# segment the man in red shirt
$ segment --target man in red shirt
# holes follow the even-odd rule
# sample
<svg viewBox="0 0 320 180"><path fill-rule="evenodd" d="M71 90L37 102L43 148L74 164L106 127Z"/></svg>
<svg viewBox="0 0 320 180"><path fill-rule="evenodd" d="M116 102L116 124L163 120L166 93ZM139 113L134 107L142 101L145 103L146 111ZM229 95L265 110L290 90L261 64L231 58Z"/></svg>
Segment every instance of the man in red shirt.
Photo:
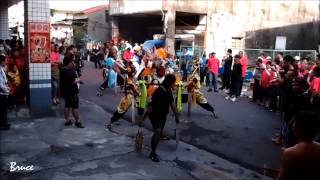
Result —
<svg viewBox="0 0 320 180"><path fill-rule="evenodd" d="M132 53L130 48L127 48L125 52L123 54L123 59L128 62L130 62L133 57L133 53Z"/></svg>
<svg viewBox="0 0 320 180"><path fill-rule="evenodd" d="M243 51L240 51L239 53L240 59L240 63L242 66L242 79L239 91L241 95L242 90L243 82L245 78L247 70L248 60L248 58L244 55Z"/></svg>
<svg viewBox="0 0 320 180"><path fill-rule="evenodd" d="M209 55L208 65L209 75L209 88L208 92L212 92L212 86L214 86L214 92L218 92L217 87L217 80L219 68L220 62L220 60L215 57L216 52L214 52Z"/></svg>

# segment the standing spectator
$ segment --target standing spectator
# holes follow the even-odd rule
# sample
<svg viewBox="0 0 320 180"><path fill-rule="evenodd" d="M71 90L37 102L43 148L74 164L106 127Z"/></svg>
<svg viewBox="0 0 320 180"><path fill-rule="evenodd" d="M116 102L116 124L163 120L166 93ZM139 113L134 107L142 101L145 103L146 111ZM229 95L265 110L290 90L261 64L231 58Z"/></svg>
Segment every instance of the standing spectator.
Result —
<svg viewBox="0 0 320 180"><path fill-rule="evenodd" d="M8 39L7 38L4 42L5 52L6 50L6 55L10 55L11 53L12 48L11 45L11 41Z"/></svg>
<svg viewBox="0 0 320 180"><path fill-rule="evenodd" d="M60 64L64 63L63 62L63 60L65 56L64 54L65 48L64 46L60 46L59 49L60 60Z"/></svg>
<svg viewBox="0 0 320 180"><path fill-rule="evenodd" d="M283 62L283 58L284 56L283 52L278 52L276 56L276 58L278 58L281 64Z"/></svg>
<svg viewBox="0 0 320 180"><path fill-rule="evenodd" d="M19 39L16 43L16 50L17 48L22 59L25 57L25 49L23 45L22 39Z"/></svg>
<svg viewBox="0 0 320 180"><path fill-rule="evenodd" d="M219 70L220 60L215 57L216 52L212 52L210 56L208 62L209 78L209 88L208 92L212 92L212 86L214 86L214 92L218 92L217 85L218 72Z"/></svg>
<svg viewBox="0 0 320 180"><path fill-rule="evenodd" d="M17 101L17 97L18 89L20 85L21 81L20 80L20 75L17 66L15 65L15 61L8 61L6 68L7 78L8 76L8 82L10 89L10 93L8 99L8 103L9 109L12 109L16 107Z"/></svg>
<svg viewBox="0 0 320 180"><path fill-rule="evenodd" d="M240 93L241 95L243 83L245 79L247 71L248 62L248 58L244 55L243 51L240 51L239 54L240 58L240 62L242 66L242 79L239 91L240 91Z"/></svg>
<svg viewBox="0 0 320 180"><path fill-rule="evenodd" d="M0 39L0 54L4 54L5 56L6 52L4 44L4 40Z"/></svg>
<svg viewBox="0 0 320 180"><path fill-rule="evenodd" d="M130 62L133 57L133 53L131 52L131 48L127 47L124 53L123 54L123 58L126 62Z"/></svg>
<svg viewBox="0 0 320 180"><path fill-rule="evenodd" d="M261 104L262 100L261 93L261 89L260 82L262 73L265 68L261 58L258 58L257 63L256 61L256 65L253 75L254 73L254 75L253 79L254 77L253 93L253 97L252 102L256 102L256 100L259 100Z"/></svg>
<svg viewBox="0 0 320 180"><path fill-rule="evenodd" d="M320 67L320 52L317 56L317 58L315 64L316 65L314 65L310 68L311 70L310 69L309 73L308 81L310 84L313 78L313 74L314 75L313 71L316 67Z"/></svg>
<svg viewBox="0 0 320 180"><path fill-rule="evenodd" d="M75 57L74 54L70 53L65 57L63 66L60 70L60 83L61 93L64 98L65 102L64 117L65 115L65 126L69 126L72 125L72 121L69 118L71 111L75 120L75 126L79 128L84 128L84 127L80 121L79 114L79 99L78 95L79 91L79 84L80 80L77 75L74 62Z"/></svg>
<svg viewBox="0 0 320 180"><path fill-rule="evenodd" d="M227 57L223 60L225 61L224 64L223 80L222 87L219 89L223 90L224 89L229 90L230 86L231 70L231 69L233 62L232 51L233 50L229 49L227 51Z"/></svg>
<svg viewBox="0 0 320 180"><path fill-rule="evenodd" d="M285 74L281 88L282 101L281 104L281 110L284 114L284 118L281 129L282 131L282 136L281 134L282 140L282 144L284 147L288 147L289 145L289 123L293 116L294 116L295 112L292 106L294 103L295 99L293 92L293 83L297 76L297 74L294 70L290 70ZM286 58L283 60L286 61Z"/></svg>
<svg viewBox="0 0 320 180"><path fill-rule="evenodd" d="M201 84L203 83L208 71L207 68L208 59L206 57L205 51L201 59L200 68L200 80Z"/></svg>
<svg viewBox="0 0 320 180"><path fill-rule="evenodd" d="M16 101L19 102L25 102L25 98L26 84L28 74L26 70L26 66L25 57L22 55L24 54L22 45L20 43L19 48L20 46L20 50L17 48L12 49L12 55L10 56L8 64L14 64L18 70L20 83L19 84L17 87L16 92ZM18 41L17 44L19 44Z"/></svg>
<svg viewBox="0 0 320 180"><path fill-rule="evenodd" d="M308 59L309 58L306 57L302 58L298 64L298 69L299 73L298 75L299 77L307 79L309 74L308 65Z"/></svg>
<svg viewBox="0 0 320 180"><path fill-rule="evenodd" d="M320 179L320 144L314 141L320 129L320 120L318 116L314 113L306 111L302 111L294 116L293 121L293 131L298 139L298 143L293 147L284 150L282 158L282 164L281 169L277 180L305 179Z"/></svg>
<svg viewBox="0 0 320 180"><path fill-rule="evenodd" d="M61 62L60 57L60 55L58 51L58 46L59 45L55 44L50 55L51 69L52 86L53 94L53 104L56 105L60 103L59 98L59 70Z"/></svg>
<svg viewBox="0 0 320 180"><path fill-rule="evenodd" d="M285 75L288 71L292 71L295 70L294 64L294 60L295 61L293 57L289 55L287 55L286 57L285 55L283 62L284 60L283 69Z"/></svg>
<svg viewBox="0 0 320 180"><path fill-rule="evenodd" d="M101 55L101 51L99 47L98 46L94 46L96 47L93 49L93 59L96 70L98 68L100 68L101 70L102 66L100 61Z"/></svg>
<svg viewBox="0 0 320 180"><path fill-rule="evenodd" d="M242 67L240 61L240 57L239 55L235 55L234 59L234 63L233 68L231 74L231 83L230 92L229 96L226 97L227 100L231 99L231 101L235 102L240 95L240 91L239 91L241 83L242 75Z"/></svg>
<svg viewBox="0 0 320 180"><path fill-rule="evenodd" d="M110 52L109 48L110 50L112 48L110 43L106 43L104 51L104 60L102 64L104 63L109 56Z"/></svg>
<svg viewBox="0 0 320 180"><path fill-rule="evenodd" d="M292 119L297 112L302 111L308 111L312 109L310 101L310 97L308 93L309 85L305 79L297 77L292 84L292 98L293 100L288 108L292 113L292 117L290 117L290 120L288 126L289 126L287 134L287 143L288 147L292 147L298 143L298 140L294 134L292 124Z"/></svg>
<svg viewBox="0 0 320 180"><path fill-rule="evenodd" d="M119 46L118 50L119 48L119 54L122 55L126 49L126 45L124 40L121 40Z"/></svg>
<svg viewBox="0 0 320 180"><path fill-rule="evenodd" d="M191 71L192 65L192 56L191 56L189 51L188 48L184 48L183 51L183 57L182 55L180 62L181 60L181 69L183 73L182 81L183 79L183 81L187 81L188 75L188 73L192 73L189 71Z"/></svg>
<svg viewBox="0 0 320 180"><path fill-rule="evenodd" d="M127 48L132 49L132 45L127 41L125 41L125 49L129 49Z"/></svg>
<svg viewBox="0 0 320 180"><path fill-rule="evenodd" d="M274 78L274 73L271 69L271 61L269 61L266 63L266 67L263 71L261 77L260 85L262 94L263 104L264 102L264 107L269 110L270 106L271 94L271 90L270 86L271 82Z"/></svg>
<svg viewBox="0 0 320 180"><path fill-rule="evenodd" d="M182 76L182 80L185 81L187 80L187 74L188 76L187 67L187 59L188 51L185 47L183 50L183 56L181 56L180 63L181 61L180 66L181 66L180 69L181 69L183 74Z"/></svg>
<svg viewBox="0 0 320 180"><path fill-rule="evenodd" d="M266 64L266 63L268 60L266 54L263 52L262 52L259 57L260 58L262 59L262 63L265 64Z"/></svg>
<svg viewBox="0 0 320 180"><path fill-rule="evenodd" d="M270 81L271 97L270 102L270 110L268 111L272 112L276 111L278 107L277 106L278 102L279 90L280 81L279 68L276 63L271 66L271 70L272 70L274 74L274 78ZM275 61L279 61L277 59L277 57Z"/></svg>
<svg viewBox="0 0 320 180"><path fill-rule="evenodd" d="M154 132L151 141L151 148L150 159L155 162L159 162L159 157L156 153L156 149L158 144L159 144L162 134L166 121L167 116L169 112L169 108L170 106L173 112L174 112L175 116L176 123L179 123L179 115L175 105L171 89L175 86L176 79L174 75L170 74L165 76L165 78L162 84L155 91L152 96L152 99L151 104L148 108L148 109L141 119L140 125L145 120L148 115L153 127Z"/></svg>
<svg viewBox="0 0 320 180"><path fill-rule="evenodd" d="M132 62L135 67L135 69L139 70L140 66L140 54L139 56L140 50L141 48L139 46L135 46L134 52L133 55Z"/></svg>
<svg viewBox="0 0 320 180"><path fill-rule="evenodd" d="M7 78L4 70L5 62L6 57L2 54L0 54L0 103L0 129L3 130L9 130L10 128L10 124L7 123L7 118L8 100L8 96L10 91Z"/></svg>
<svg viewBox="0 0 320 180"><path fill-rule="evenodd" d="M73 52L75 56L75 61L74 61L76 69L77 74L79 77L83 74L81 74L81 69L83 66L81 58L81 55L78 49L79 48L74 47L73 50ZM101 61L105 60L104 59L104 54L103 52L99 52L103 54L99 54L99 63L101 66Z"/></svg>
<svg viewBox="0 0 320 180"><path fill-rule="evenodd" d="M319 108L320 102L320 67L315 67L313 71L313 80L311 81L310 88L312 101L315 106Z"/></svg>

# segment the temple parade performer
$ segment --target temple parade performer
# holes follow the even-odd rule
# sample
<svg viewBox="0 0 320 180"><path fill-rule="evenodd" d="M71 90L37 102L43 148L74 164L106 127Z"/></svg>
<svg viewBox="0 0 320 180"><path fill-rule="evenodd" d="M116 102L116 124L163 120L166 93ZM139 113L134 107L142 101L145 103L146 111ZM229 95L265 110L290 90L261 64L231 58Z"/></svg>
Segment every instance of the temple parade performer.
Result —
<svg viewBox="0 0 320 180"><path fill-rule="evenodd" d="M112 124L122 118L123 116L128 110L131 106L133 98L134 98L140 95L139 94L138 88L136 85L134 77L135 71L133 67L130 67L126 68L127 77L125 81L125 94L123 98L121 99L119 104L116 110L110 120L110 121L106 126L107 129L111 130L112 126Z"/></svg>
<svg viewBox="0 0 320 180"><path fill-rule="evenodd" d="M218 118L213 107L209 104L206 98L200 90L201 86L199 72L199 65L197 64L195 64L195 69L191 76L190 77L188 82L186 86L188 93L192 93L192 101L199 105L200 106L204 109L211 112L214 118ZM181 99L185 99L187 97L185 97Z"/></svg>

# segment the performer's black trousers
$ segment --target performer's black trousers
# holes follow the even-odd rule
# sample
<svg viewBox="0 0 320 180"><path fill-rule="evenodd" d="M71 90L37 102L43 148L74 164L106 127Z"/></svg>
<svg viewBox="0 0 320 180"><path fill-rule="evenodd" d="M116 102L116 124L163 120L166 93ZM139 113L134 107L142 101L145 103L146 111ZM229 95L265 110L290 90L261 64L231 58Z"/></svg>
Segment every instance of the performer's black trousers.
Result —
<svg viewBox="0 0 320 180"><path fill-rule="evenodd" d="M123 117L126 112L122 113L120 113L117 111L116 110L113 114L113 116L111 118L111 123L113 123L119 120ZM144 111L144 109L142 108L138 108L138 115L141 117L143 115Z"/></svg>
<svg viewBox="0 0 320 180"><path fill-rule="evenodd" d="M214 112L214 108L208 103L200 103L198 102L196 103L204 109L211 112Z"/></svg>

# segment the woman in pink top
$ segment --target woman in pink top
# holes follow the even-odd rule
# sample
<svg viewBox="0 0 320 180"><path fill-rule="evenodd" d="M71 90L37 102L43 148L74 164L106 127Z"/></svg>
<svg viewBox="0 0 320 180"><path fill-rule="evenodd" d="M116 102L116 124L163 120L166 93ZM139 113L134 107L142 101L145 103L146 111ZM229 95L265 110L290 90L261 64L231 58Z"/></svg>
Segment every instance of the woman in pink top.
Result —
<svg viewBox="0 0 320 180"><path fill-rule="evenodd" d="M58 51L58 45L54 45L54 46L50 55L51 69L52 82L53 92L53 104L56 105L60 103L59 100L59 76L60 60L60 55Z"/></svg>

